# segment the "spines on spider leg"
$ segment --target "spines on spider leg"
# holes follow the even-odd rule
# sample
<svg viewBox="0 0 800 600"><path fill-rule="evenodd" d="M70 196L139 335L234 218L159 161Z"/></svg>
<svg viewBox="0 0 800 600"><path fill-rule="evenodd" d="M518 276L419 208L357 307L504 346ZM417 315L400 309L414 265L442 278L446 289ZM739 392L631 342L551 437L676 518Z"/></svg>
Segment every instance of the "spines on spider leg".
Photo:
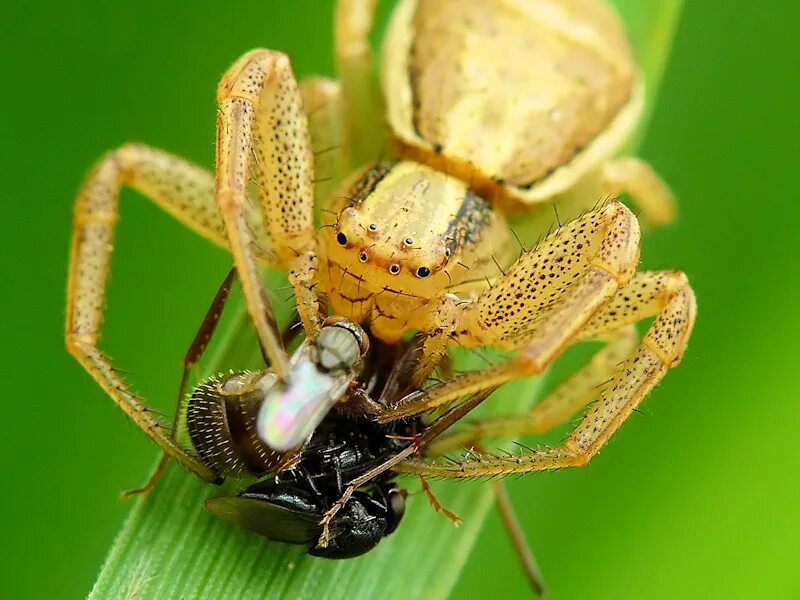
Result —
<svg viewBox="0 0 800 600"><path fill-rule="evenodd" d="M424 475L457 478L496 476L586 465L670 369L679 363L686 348L696 315L695 297L683 273L673 273L664 280L659 273L649 273L650 277L661 282L659 295L664 305L637 349L614 373L610 384L605 387L598 400L592 405L563 445L550 448L535 449L509 456L472 455L462 460L442 462L407 461L395 468L399 471ZM649 298L644 298L643 304L649 307ZM641 319L648 314L638 314Z"/></svg>
<svg viewBox="0 0 800 600"><path fill-rule="evenodd" d="M585 457L586 463L594 455L663 377L668 370L678 365L688 344L696 313L696 302L693 291L682 273L673 273L668 281L678 288L666 294L667 302L643 339L640 347L616 372L612 382L585 416L581 423L570 436L566 445ZM663 289L668 290L672 286L666 285Z"/></svg>

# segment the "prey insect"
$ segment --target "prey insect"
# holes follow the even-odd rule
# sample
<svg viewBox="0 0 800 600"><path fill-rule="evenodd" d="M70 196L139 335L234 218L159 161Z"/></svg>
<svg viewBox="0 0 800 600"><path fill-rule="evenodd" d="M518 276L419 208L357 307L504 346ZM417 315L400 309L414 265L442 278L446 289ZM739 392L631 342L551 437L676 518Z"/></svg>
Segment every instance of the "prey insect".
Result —
<svg viewBox="0 0 800 600"><path fill-rule="evenodd" d="M216 516L273 540L306 545L311 555L329 558L351 558L370 550L384 537L392 533L399 524L405 511L406 491L395 486L392 473L369 482L368 488L356 491L330 526L330 542L324 547L316 543L323 530L320 522L325 513L342 494L344 482L368 470L383 459L407 445L392 434L395 428L378 426L369 420L354 420L332 413L323 422L304 447L297 464L251 485L235 496L212 497L205 502L205 508ZM400 427L401 431L413 432L412 427Z"/></svg>
<svg viewBox="0 0 800 600"><path fill-rule="evenodd" d="M401 381L405 359L396 357L396 347L385 356L370 352L368 339L360 327L341 318L326 318L316 337L303 340L291 356L289 378L281 381L272 370L236 371L203 379L188 396L185 392L189 372L204 352L220 318L236 272L232 269L220 288L186 356L173 428L161 462L147 485L127 495L149 491L157 481L169 457L185 465L201 465L220 484L227 478L258 480L237 495L210 498L205 505L211 513L275 540L308 545L310 554L328 558L349 558L366 552L397 527L404 513L405 491L398 488L389 472L371 479L349 499L328 526L328 544L319 547L317 540L324 530L319 521L344 492L345 484L408 447L419 430L425 429L420 418L381 426L369 418L379 407L367 394L385 392L387 381ZM286 449L280 449L266 441L270 433L282 442L299 435ZM147 406L140 402L140 412L148 413Z"/></svg>
<svg viewBox="0 0 800 600"><path fill-rule="evenodd" d="M204 464L220 484L225 478L257 480L236 495L211 497L204 505L210 513L274 540L305 545L311 555L336 559L354 557L369 551L398 527L405 510L406 491L398 487L391 467L410 456L425 452L431 443L489 394L474 397L429 423L420 418L378 425L372 418L385 407L385 397L405 394L406 379L419 348L418 339L393 346L378 343L370 349L359 327L340 318L328 318L315 339L302 340L289 364L313 368L316 375L309 379L301 378L295 387L292 381L280 381L270 369L254 372L232 372L203 379L188 396L184 394L190 370L205 350L221 316L234 276L233 269L224 280L185 358L172 441L181 448L182 459L166 453L184 464L196 461ZM270 403L292 408L290 397L305 386L310 388L304 398L333 409L299 445L281 453L264 442L259 423ZM151 480L137 493L151 489L164 464L163 459ZM319 380L327 380L325 399L319 392ZM308 372L298 367L289 372ZM289 410L291 416L304 412Z"/></svg>

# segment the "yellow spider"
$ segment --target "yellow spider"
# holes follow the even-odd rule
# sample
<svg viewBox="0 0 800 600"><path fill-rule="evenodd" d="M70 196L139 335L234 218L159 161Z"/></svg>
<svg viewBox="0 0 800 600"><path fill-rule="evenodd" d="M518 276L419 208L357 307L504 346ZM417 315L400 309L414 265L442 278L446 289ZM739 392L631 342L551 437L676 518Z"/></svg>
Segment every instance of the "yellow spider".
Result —
<svg viewBox="0 0 800 600"><path fill-rule="evenodd" d="M667 221L672 211L670 192L647 165L637 160L614 158L635 126L641 110L642 86L624 32L612 10L601 0L400 0L385 37L382 103L372 86L368 37L375 0L341 0L337 7L336 54L342 84L314 78L298 86L285 54L257 49L242 56L224 75L217 90L218 108L215 175L174 156L142 145L128 144L106 155L88 176L76 200L65 335L69 350L127 413L170 455L180 454L173 439L136 399L97 346L120 186L134 187L202 236L231 250L254 326L276 377L285 380L291 366L273 325L261 277L261 267L285 268L295 292L298 313L309 338L319 333L327 301L335 314L365 325L371 336L393 344L413 329L428 334L412 379L420 386L451 346L493 346L518 352L503 364L449 378L421 391L379 415L381 422L408 417L499 386L511 380L540 373L573 342L593 338L609 342L564 388L538 405L531 414L476 426L506 434L547 429L591 400L605 381L600 397L562 445L507 458L477 456L458 465L412 460L395 466L398 470L455 477L516 473L586 464L663 376L681 360L695 317L695 299L684 275L678 272L636 272L639 256L639 224L632 212L617 200L596 205L598 198L628 191L651 221ZM557 197L571 190L585 194L585 205L595 207L518 256L501 210L516 210ZM319 149L341 145L323 159L331 181L317 189L328 227L315 227L313 139ZM363 165L381 155L384 114L395 146L394 160ZM635 322L655 315L655 320L638 347L632 328ZM251 176L258 203L249 198Z"/></svg>

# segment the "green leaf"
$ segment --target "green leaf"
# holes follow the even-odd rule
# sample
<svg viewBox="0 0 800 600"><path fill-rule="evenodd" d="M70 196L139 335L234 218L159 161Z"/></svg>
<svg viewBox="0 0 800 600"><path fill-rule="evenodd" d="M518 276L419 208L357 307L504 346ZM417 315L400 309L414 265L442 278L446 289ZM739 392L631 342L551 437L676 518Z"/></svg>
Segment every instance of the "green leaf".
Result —
<svg viewBox="0 0 800 600"><path fill-rule="evenodd" d="M360 598L446 598L466 561L493 501L490 487L481 482L436 482L435 490L442 504L465 520L459 529L429 507L423 494L412 495L404 521L398 531L365 556L340 562L309 557L301 547L271 542L210 517L201 507L205 497L221 494L220 488L202 483L173 464L150 495L137 501L109 552L90 597L97 599L120 598L319 598L356 600ZM648 108L652 103L681 7L680 0L619 0L615 2L628 26L648 84ZM209 372L258 364L256 348L241 302L234 301L232 324L220 335L224 339L205 366ZM501 412L504 406L520 410L522 397L533 404L540 381L528 380L507 386L491 398L491 412ZM405 480L413 491L420 488L413 479Z"/></svg>

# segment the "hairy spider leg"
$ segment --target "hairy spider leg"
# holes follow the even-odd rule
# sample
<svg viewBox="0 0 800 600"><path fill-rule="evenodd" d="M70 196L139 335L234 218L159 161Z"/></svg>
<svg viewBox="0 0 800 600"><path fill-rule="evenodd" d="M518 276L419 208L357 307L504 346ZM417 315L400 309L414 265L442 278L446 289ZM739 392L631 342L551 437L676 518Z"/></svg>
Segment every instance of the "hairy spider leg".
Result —
<svg viewBox="0 0 800 600"><path fill-rule="evenodd" d="M383 422L416 415L486 388L495 388L511 380L542 373L582 331L592 318L634 274L639 257L639 229L635 216L620 202L612 202L563 226L521 256L505 274L473 301L457 302L445 298L439 311L440 331L432 335L466 347L494 346L519 352L511 359L484 369L468 372L409 396L378 417Z"/></svg>
<svg viewBox="0 0 800 600"><path fill-rule="evenodd" d="M693 292L684 274L676 271L639 272L593 319L582 333L583 337L599 336L625 324L652 316L657 316L640 344L614 372L609 383L562 444L511 456L473 455L461 462L439 464L428 461L410 460L394 467L396 471L452 478L484 476L498 476L566 467L585 466L624 422L668 371L679 363L684 353L695 320L696 304ZM514 431L506 430L505 434L514 435Z"/></svg>
<svg viewBox="0 0 800 600"><path fill-rule="evenodd" d="M188 455L175 443L166 427L155 417L146 405L125 383L109 360L98 347L113 241L114 228L119 215L118 200L120 188L125 185L143 194L191 229L220 246L226 247L225 227L214 202L214 179L208 172L189 162L162 151L137 144L129 144L111 152L101 159L88 175L80 190L75 204L68 284L66 330L65 335L67 348L98 383L150 438L172 457L203 479L213 481L217 476L195 458ZM252 234L252 252L261 262L270 263L274 257L269 241L259 222L258 215L247 209L242 216Z"/></svg>
<svg viewBox="0 0 800 600"><path fill-rule="evenodd" d="M636 346L638 340L634 324L630 324L610 333L606 345L596 352L589 362L561 383L527 413L495 416L477 420L460 429L444 434L429 447L429 455L436 456L463 447L469 447L474 440L483 440L529 434L543 434L566 421L598 395L604 385L608 384L613 373L620 363L627 358Z"/></svg>

